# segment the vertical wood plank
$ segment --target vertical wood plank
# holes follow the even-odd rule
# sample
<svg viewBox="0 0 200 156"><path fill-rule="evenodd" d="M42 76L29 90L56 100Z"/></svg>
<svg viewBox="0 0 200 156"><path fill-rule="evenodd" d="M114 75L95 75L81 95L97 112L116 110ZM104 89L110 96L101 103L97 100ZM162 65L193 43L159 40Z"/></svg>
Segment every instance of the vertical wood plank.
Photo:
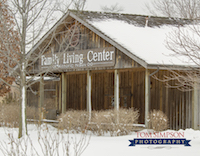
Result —
<svg viewBox="0 0 200 156"><path fill-rule="evenodd" d="M62 76L60 75L59 88L59 111L61 114L62 109L61 111L62 107Z"/></svg>
<svg viewBox="0 0 200 156"><path fill-rule="evenodd" d="M185 101L184 97L186 96L187 92L183 94L182 99L182 125L183 129L186 129L185 124L185 119L186 121L185 114Z"/></svg>
<svg viewBox="0 0 200 156"><path fill-rule="evenodd" d="M42 119L43 118L42 109L43 105L44 107L43 103L44 105L44 79L41 74L40 78L40 82L39 91L40 95L39 102L39 107L41 118Z"/></svg>
<svg viewBox="0 0 200 156"><path fill-rule="evenodd" d="M107 77L108 73L104 73L104 109L108 109L107 104L107 96L106 95L108 94L107 87L108 82L107 81Z"/></svg>
<svg viewBox="0 0 200 156"><path fill-rule="evenodd" d="M91 118L91 112L92 108L91 99L91 71L88 70L87 73L87 110L89 113L89 118Z"/></svg>
<svg viewBox="0 0 200 156"><path fill-rule="evenodd" d="M146 69L145 76L145 125L147 129L148 127L148 123L149 109L149 97L150 93L149 92L150 88L149 83L149 73L148 69Z"/></svg>
<svg viewBox="0 0 200 156"><path fill-rule="evenodd" d="M115 110L119 110L119 74L118 70L115 70L115 72L114 79L115 77L114 82L114 108Z"/></svg>
<svg viewBox="0 0 200 156"><path fill-rule="evenodd" d="M197 82L195 82L194 85L193 93L192 108L192 128L196 130L198 129L198 89Z"/></svg>
<svg viewBox="0 0 200 156"><path fill-rule="evenodd" d="M55 100L55 107L58 111L58 88L59 90L58 82L56 82L56 87Z"/></svg>
<svg viewBox="0 0 200 156"><path fill-rule="evenodd" d="M166 90L165 93L166 91L165 96L166 100L165 101L165 112L167 116L169 119L170 120L169 110L169 106L167 105L169 105L168 101L168 97L169 93L168 91L169 91L167 87L164 89Z"/></svg>
<svg viewBox="0 0 200 156"><path fill-rule="evenodd" d="M133 93L134 95L134 72L132 70L131 75L131 108L133 108L134 98Z"/></svg>
<svg viewBox="0 0 200 156"><path fill-rule="evenodd" d="M64 114L66 111L66 91L67 87L66 80L66 74L64 73L62 73L62 113Z"/></svg>
<svg viewBox="0 0 200 156"><path fill-rule="evenodd" d="M163 90L162 86L162 82L159 82L159 90L160 100L159 104L160 103L159 107L161 108L159 108L162 112L163 110L163 92L162 88Z"/></svg>

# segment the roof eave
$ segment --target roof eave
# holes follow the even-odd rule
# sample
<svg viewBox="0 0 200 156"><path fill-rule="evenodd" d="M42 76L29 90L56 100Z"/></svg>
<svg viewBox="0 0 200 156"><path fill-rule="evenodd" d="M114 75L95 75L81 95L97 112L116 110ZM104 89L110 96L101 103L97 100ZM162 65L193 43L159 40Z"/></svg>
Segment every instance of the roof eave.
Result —
<svg viewBox="0 0 200 156"><path fill-rule="evenodd" d="M183 70L181 71L186 70L191 70L191 68L195 69L193 68L200 68L196 66L179 65L172 65L158 64L148 64L147 67L147 69L157 69L159 66L159 69L164 70Z"/></svg>

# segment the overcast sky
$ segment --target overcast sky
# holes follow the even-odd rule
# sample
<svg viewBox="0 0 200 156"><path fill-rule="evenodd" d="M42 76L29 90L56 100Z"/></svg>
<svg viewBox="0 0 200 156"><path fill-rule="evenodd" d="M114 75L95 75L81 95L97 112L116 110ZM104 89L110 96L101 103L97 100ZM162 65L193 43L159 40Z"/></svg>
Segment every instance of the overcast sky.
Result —
<svg viewBox="0 0 200 156"><path fill-rule="evenodd" d="M118 5L122 7L124 11L122 12L125 13L138 14L147 15L148 13L145 9L145 4L146 2L150 2L154 0L87 0L87 4L85 10L98 11L102 11L101 8L101 6L106 6L104 5L110 6L117 3Z"/></svg>

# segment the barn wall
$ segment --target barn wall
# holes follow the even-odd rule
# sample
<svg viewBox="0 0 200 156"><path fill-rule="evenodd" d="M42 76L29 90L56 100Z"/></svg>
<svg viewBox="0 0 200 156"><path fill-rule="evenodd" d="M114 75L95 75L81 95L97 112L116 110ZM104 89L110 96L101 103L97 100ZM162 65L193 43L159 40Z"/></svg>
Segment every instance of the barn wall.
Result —
<svg viewBox="0 0 200 156"><path fill-rule="evenodd" d="M120 93L119 97L120 105L121 108L134 108L140 111L139 123L144 123L144 86L145 88L144 79L145 71L140 69L141 70L134 70L120 71L119 74L120 75L119 80ZM99 72L101 71L97 72L93 72L92 75L92 106L93 110L112 109L114 108L114 71L105 72L105 71Z"/></svg>
<svg viewBox="0 0 200 156"><path fill-rule="evenodd" d="M162 110L168 116L169 120L169 127L172 129L177 129L175 130L188 128L192 126L192 91L189 91L185 92L181 91L176 88L167 88L165 83L153 78L151 78L150 88L151 92L150 91L151 96L150 105L150 110L156 109L157 110ZM164 75L169 75L169 71L159 71L156 75L157 78L162 79ZM172 84L176 84L173 80ZM152 70L151 73L153 72Z"/></svg>
<svg viewBox="0 0 200 156"><path fill-rule="evenodd" d="M79 110L86 110L86 98L87 94L86 89L87 77L86 73L77 74L79 73L75 74L69 74L66 76L67 82L66 101L66 109L68 110L72 109Z"/></svg>

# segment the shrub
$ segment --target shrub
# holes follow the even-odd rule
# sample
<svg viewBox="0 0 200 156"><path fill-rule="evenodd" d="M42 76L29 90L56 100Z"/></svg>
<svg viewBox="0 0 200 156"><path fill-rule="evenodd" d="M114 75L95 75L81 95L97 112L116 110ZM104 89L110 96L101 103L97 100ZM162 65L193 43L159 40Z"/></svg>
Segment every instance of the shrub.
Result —
<svg viewBox="0 0 200 156"><path fill-rule="evenodd" d="M93 123L96 124L96 128L94 127L92 131L98 135L102 135L107 132L109 132L111 136L115 136L126 135L132 132L133 125L134 123L138 123L139 112L137 110L131 109L120 109L119 111L111 110L95 112L93 112L92 119Z"/></svg>
<svg viewBox="0 0 200 156"><path fill-rule="evenodd" d="M16 127L20 126L19 125L20 106L19 105L14 103L9 103L11 104L3 104L1 105L0 116L0 120L1 126ZM27 113L27 119L38 119L38 112L37 108L33 107L27 107L26 110L27 110L26 115Z"/></svg>
<svg viewBox="0 0 200 156"><path fill-rule="evenodd" d="M68 130L66 131L73 130L76 132L83 132L87 129L91 130L94 134L99 135L103 135L108 132L112 136L126 135L130 133L132 131L133 125L133 124L138 122L139 113L137 110L131 109L121 109L118 111L113 110L99 111L92 111L91 119L89 122L89 116L88 112L75 110L68 111L59 118L59 128L64 129Z"/></svg>
<svg viewBox="0 0 200 156"><path fill-rule="evenodd" d="M169 122L167 115L165 114L160 110L155 110L151 111L148 118L148 123L149 121L148 125L149 127L147 128L153 129L155 131L162 131L167 129L168 127L168 120Z"/></svg>
<svg viewBox="0 0 200 156"><path fill-rule="evenodd" d="M27 106L26 111L27 119L39 119L39 109L35 107L29 106Z"/></svg>
<svg viewBox="0 0 200 156"><path fill-rule="evenodd" d="M64 129L68 131L72 130L78 133L79 132L85 132L85 131L88 127L89 119L89 115L87 111L69 110L71 111L67 111L66 113L61 115L59 119L59 123L58 127L61 129Z"/></svg>
<svg viewBox="0 0 200 156"><path fill-rule="evenodd" d="M18 105L10 104L12 105L8 104L3 104L1 107L0 116L1 122L1 126L16 127L20 126L19 125L19 107Z"/></svg>

